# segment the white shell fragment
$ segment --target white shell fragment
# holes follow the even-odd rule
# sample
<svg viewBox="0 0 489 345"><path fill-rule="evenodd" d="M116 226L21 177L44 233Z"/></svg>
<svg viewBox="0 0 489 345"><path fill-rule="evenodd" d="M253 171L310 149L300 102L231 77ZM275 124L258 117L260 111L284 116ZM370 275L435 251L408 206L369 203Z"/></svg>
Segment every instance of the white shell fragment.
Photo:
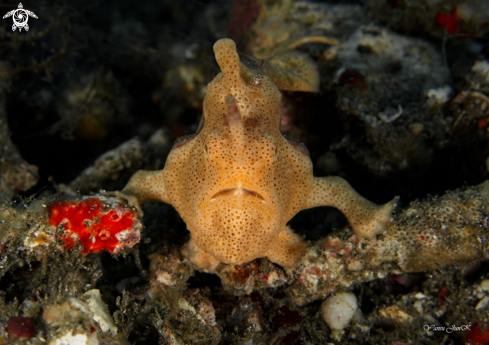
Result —
<svg viewBox="0 0 489 345"><path fill-rule="evenodd" d="M443 104L447 102L450 98L451 92L452 94L452 89L450 86L446 85L435 89L431 89L426 92L427 101L426 99L426 101L428 106L434 106Z"/></svg>
<svg viewBox="0 0 489 345"><path fill-rule="evenodd" d="M93 321L97 322L103 332L109 331L113 336L117 336L117 331L118 329L113 320L106 305L103 301L101 297L99 289L92 289L83 294L82 296L87 302L93 314Z"/></svg>
<svg viewBox="0 0 489 345"><path fill-rule="evenodd" d="M475 308L477 310L484 308L489 304L489 297L485 296L485 297L481 299L478 303Z"/></svg>
<svg viewBox="0 0 489 345"><path fill-rule="evenodd" d="M73 334L71 330L70 330L60 337L55 339L48 344L53 345L100 345L95 333L91 336L87 336L86 334Z"/></svg>
<svg viewBox="0 0 489 345"><path fill-rule="evenodd" d="M321 305L321 314L324 320L332 330L342 330L348 326L358 307L357 299L355 295L349 292L342 292L344 293L339 293L326 299Z"/></svg>
<svg viewBox="0 0 489 345"><path fill-rule="evenodd" d="M424 293L419 292L415 294L415 298L419 300L425 299L426 297L426 295L422 294Z"/></svg>

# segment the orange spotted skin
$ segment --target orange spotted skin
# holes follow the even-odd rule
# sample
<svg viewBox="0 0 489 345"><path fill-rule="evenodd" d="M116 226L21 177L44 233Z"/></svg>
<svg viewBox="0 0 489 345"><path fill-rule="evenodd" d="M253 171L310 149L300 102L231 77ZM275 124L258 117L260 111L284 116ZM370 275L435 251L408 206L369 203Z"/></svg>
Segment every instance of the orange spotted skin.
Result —
<svg viewBox="0 0 489 345"><path fill-rule="evenodd" d="M361 198L352 203L364 203L368 211L360 211L353 206L353 216L363 221L364 213L371 218L368 208L383 208L367 201L354 192L344 180L337 178L341 185L337 188L336 180L313 178L312 164L305 148L300 144L286 140L279 130L281 111L281 94L275 85L258 66L246 66L240 62L234 42L229 39L220 39L214 46L215 55L222 72L209 83L203 106L203 127L194 137L176 144L169 155L164 170L155 172L141 171L134 175L122 192L129 196L136 196L140 204L148 199L155 199L173 205L186 223L192 238L185 251L197 268L212 271L218 263L241 264L265 256L272 261L287 267L295 267L306 247L305 242L285 225L297 212L306 208L329 204L328 199L344 201L341 193L350 193L347 198Z"/></svg>

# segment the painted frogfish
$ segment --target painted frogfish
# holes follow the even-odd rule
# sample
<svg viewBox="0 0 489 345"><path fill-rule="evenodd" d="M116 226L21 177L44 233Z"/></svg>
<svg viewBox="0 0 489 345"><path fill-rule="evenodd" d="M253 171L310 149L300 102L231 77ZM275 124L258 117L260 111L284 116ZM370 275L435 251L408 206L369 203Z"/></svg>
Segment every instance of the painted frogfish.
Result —
<svg viewBox="0 0 489 345"><path fill-rule="evenodd" d="M160 171L138 171L122 191L124 197L136 199L139 204L149 199L155 200L173 205L185 222L191 234L191 238L184 251L197 269L213 271L219 263L241 264L263 257L284 267L296 267L306 248L306 241L287 226L288 221L301 210L322 206L333 206L344 214L356 235L361 238L373 238L384 229L396 204L396 199L382 206L374 204L361 196L341 177L314 177L311 161L307 149L301 143L287 139L280 133L281 107L281 92L253 58L240 58L234 42L229 39L219 39L213 47L216 59L221 71L209 84L203 103L203 113L197 134L176 141L168 157L164 169Z"/></svg>

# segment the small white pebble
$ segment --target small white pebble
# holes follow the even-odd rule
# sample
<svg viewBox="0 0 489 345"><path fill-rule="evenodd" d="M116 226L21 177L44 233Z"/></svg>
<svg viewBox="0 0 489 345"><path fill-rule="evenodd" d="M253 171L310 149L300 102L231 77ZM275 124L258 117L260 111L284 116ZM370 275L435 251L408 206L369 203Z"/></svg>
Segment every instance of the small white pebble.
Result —
<svg viewBox="0 0 489 345"><path fill-rule="evenodd" d="M437 89L430 89L426 94L428 106L432 106L439 105L446 103L449 99L452 89L450 86L444 86Z"/></svg>
<svg viewBox="0 0 489 345"><path fill-rule="evenodd" d="M473 72L481 76L485 77L485 81L488 82L489 82L489 75L488 77L489 71L489 63L486 61L476 61L472 67L472 72Z"/></svg>
<svg viewBox="0 0 489 345"><path fill-rule="evenodd" d="M423 301L419 300L415 302L414 305L413 305L417 312L421 315L423 315Z"/></svg>
<svg viewBox="0 0 489 345"><path fill-rule="evenodd" d="M324 320L332 330L342 330L348 326L354 314L358 307L357 298L353 293L347 292L339 293L326 299L321 305L321 314Z"/></svg>
<svg viewBox="0 0 489 345"><path fill-rule="evenodd" d="M477 292L476 296L478 299L482 299L485 295L482 291L478 291L480 292Z"/></svg>
<svg viewBox="0 0 489 345"><path fill-rule="evenodd" d="M488 290L489 292L489 279L486 279L481 282L480 286L482 290L487 292Z"/></svg>
<svg viewBox="0 0 489 345"><path fill-rule="evenodd" d="M419 300L425 299L426 297L423 293L419 292L415 294L415 298Z"/></svg>

